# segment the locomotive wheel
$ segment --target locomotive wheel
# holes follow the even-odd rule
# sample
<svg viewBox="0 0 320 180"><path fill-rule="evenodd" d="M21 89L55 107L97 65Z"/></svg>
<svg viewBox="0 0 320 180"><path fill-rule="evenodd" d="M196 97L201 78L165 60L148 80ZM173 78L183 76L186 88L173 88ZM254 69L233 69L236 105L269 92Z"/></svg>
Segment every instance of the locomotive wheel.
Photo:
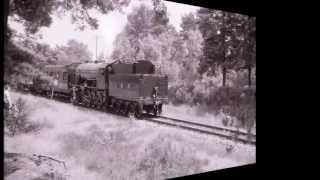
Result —
<svg viewBox="0 0 320 180"><path fill-rule="evenodd" d="M45 91L46 96L49 98L51 97L51 95L50 91Z"/></svg>
<svg viewBox="0 0 320 180"><path fill-rule="evenodd" d="M149 114L150 114L151 111L149 107L146 108L146 113Z"/></svg>
<svg viewBox="0 0 320 180"><path fill-rule="evenodd" d="M127 114L126 112L127 118L128 116L131 120L134 116L135 118L135 106L133 104L129 104L127 107Z"/></svg>
<svg viewBox="0 0 320 180"><path fill-rule="evenodd" d="M122 103L120 103L119 108L119 114L122 115L123 115L125 111L124 106L124 104Z"/></svg>
<svg viewBox="0 0 320 180"><path fill-rule="evenodd" d="M98 107L98 109L101 109L99 110L103 109L104 105L103 107L103 100L99 100Z"/></svg>
<svg viewBox="0 0 320 180"><path fill-rule="evenodd" d="M162 112L162 105L156 105L158 106L154 106L153 109L153 114L156 116L160 116Z"/></svg>
<svg viewBox="0 0 320 180"><path fill-rule="evenodd" d="M106 99L103 105L103 109L108 112L111 111L110 102L107 100Z"/></svg>
<svg viewBox="0 0 320 180"><path fill-rule="evenodd" d="M115 107L115 113L118 114L120 113L120 103L118 102L116 102Z"/></svg>
<svg viewBox="0 0 320 180"><path fill-rule="evenodd" d="M158 108L157 106L153 108L153 114L154 116L158 116L159 115Z"/></svg>
<svg viewBox="0 0 320 180"><path fill-rule="evenodd" d="M72 97L71 96L70 100L73 105L76 105L77 104L77 100Z"/></svg>
<svg viewBox="0 0 320 180"><path fill-rule="evenodd" d="M125 116L127 116L128 112L128 108L129 110L128 106L128 104L127 106L124 102L122 105L122 114Z"/></svg>
<svg viewBox="0 0 320 180"><path fill-rule="evenodd" d="M158 115L159 117L162 113L162 104L161 104L157 106L158 111Z"/></svg>
<svg viewBox="0 0 320 180"><path fill-rule="evenodd" d="M131 119L133 119L135 117L134 113L130 112L129 112L127 116Z"/></svg>
<svg viewBox="0 0 320 180"><path fill-rule="evenodd" d="M135 109L135 113L134 116L138 119L140 119L142 117L142 113L139 109L139 108L138 104Z"/></svg>

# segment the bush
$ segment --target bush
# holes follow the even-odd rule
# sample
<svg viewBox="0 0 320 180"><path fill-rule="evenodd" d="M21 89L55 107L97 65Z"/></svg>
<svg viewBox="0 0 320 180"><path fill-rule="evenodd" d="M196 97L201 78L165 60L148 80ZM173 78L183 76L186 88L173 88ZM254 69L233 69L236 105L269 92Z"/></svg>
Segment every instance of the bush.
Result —
<svg viewBox="0 0 320 180"><path fill-rule="evenodd" d="M235 117L239 123L239 127L244 127L250 129L253 125L255 121L255 111L256 107L255 103L256 99L255 95L256 91L255 88L229 87L231 86L221 87L216 87L213 82L205 80L205 82L200 81L196 81L193 87L185 87L181 85L174 86L170 87L169 92L169 97L174 105L181 104L185 103L191 105L200 105L205 107L206 111L212 112L217 114L221 112L229 116ZM222 118L222 123L226 125L230 124L230 120L227 118ZM218 80L212 79L216 81Z"/></svg>
<svg viewBox="0 0 320 180"><path fill-rule="evenodd" d="M157 179L164 179L201 172L200 166L201 168L206 162L196 158L196 151L181 144L171 136L165 135L159 135L149 143L145 145L139 141L138 142L132 139L132 131L131 133L123 129L107 132L98 127L92 127L88 130L89 134L67 134L62 136L63 140L62 151L66 157L74 157L77 163L84 164L89 173L99 174L103 179L146 179L150 180Z"/></svg>
<svg viewBox="0 0 320 180"><path fill-rule="evenodd" d="M10 112L5 113L5 119L4 123L9 135L13 135L11 136L21 133L26 133L37 130L40 127L36 124L32 123L29 121L28 120L28 116L30 112L30 108L29 110L28 107L25 101L20 98L18 98Z"/></svg>
<svg viewBox="0 0 320 180"><path fill-rule="evenodd" d="M240 127L248 128L252 128L252 127L255 122L256 102L255 93L255 89L232 88L230 87L222 87L220 88L219 88L210 95L208 99L209 99L207 103L210 109L220 110L222 113L235 117L238 122Z"/></svg>
<svg viewBox="0 0 320 180"><path fill-rule="evenodd" d="M61 147L65 157L71 157L75 158L77 163L85 164L85 169L89 172L94 174L98 174L102 177L104 177L100 179L126 179L130 176L130 179L141 179L139 178L134 178L138 175L134 174L132 175L137 156L133 150L138 147L132 147L132 145L125 129L120 127L119 129L112 131L105 131L97 126L91 126L88 130L88 134L78 134L74 133L68 134L61 136L63 143Z"/></svg>
<svg viewBox="0 0 320 180"><path fill-rule="evenodd" d="M166 179L175 177L188 175L201 172L201 168L204 162L196 158L194 151L187 147L172 140L175 138L160 135L151 143L146 147L144 159L140 162L138 171L143 171L147 179Z"/></svg>

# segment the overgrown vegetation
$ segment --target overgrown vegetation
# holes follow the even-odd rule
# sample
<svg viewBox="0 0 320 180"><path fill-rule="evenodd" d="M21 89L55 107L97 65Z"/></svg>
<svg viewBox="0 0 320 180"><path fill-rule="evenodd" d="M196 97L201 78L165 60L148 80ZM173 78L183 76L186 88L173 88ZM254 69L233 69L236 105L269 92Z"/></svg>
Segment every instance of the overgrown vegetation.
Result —
<svg viewBox="0 0 320 180"><path fill-rule="evenodd" d="M142 179L147 179L151 180L160 179L166 179L200 172L204 162L196 157L195 151L192 150L191 147L186 147L174 140L174 138L167 134L158 136L152 139L150 143L136 143L130 134L129 126L125 128L121 128L110 132L104 132L99 127L93 126L91 127L88 135L69 134L62 137L64 141L62 148L66 156L72 156L77 157L77 161L86 164L86 170L99 173L103 177L113 179Z"/></svg>
<svg viewBox="0 0 320 180"><path fill-rule="evenodd" d="M167 127L160 127L155 124L137 121L130 121L129 119L116 117L108 114L95 112L90 110L84 111L73 106L40 98L16 93L33 108L29 115L29 119L35 122L46 122L53 128L47 129L41 129L35 133L31 133L24 135L7 138L5 144L7 152L17 151L30 154L35 153L49 156L59 160L63 160L66 164L67 168L68 179L94 179L98 180L111 179L165 179L213 170L238 165L255 161L254 148L248 151L248 149L236 146L227 155L224 151L225 143L216 142L214 138L192 133L182 133L173 128Z"/></svg>
<svg viewBox="0 0 320 180"><path fill-rule="evenodd" d="M204 162L195 157L195 152L188 147L182 145L175 141L172 141L174 138L167 136L158 136L146 147L144 159L139 163L139 170L145 172L146 179L165 179L183 176L200 172Z"/></svg>
<svg viewBox="0 0 320 180"><path fill-rule="evenodd" d="M255 47L255 18L239 14L201 8L195 13L186 14L182 19L181 28L179 32L170 24L166 21L156 21L156 17L163 19L168 19L167 8L160 2L162 9L160 16L156 16L158 12L150 7L143 5L134 9L132 13L128 15L128 22L125 28L118 36L114 43L115 47L112 57L132 62L141 59L151 60L156 66L157 72L169 75L169 99L175 104L183 104L198 105L204 107L211 112L217 113L221 111L235 117L241 122L241 127L251 126L252 122L255 118Z"/></svg>
<svg viewBox="0 0 320 180"><path fill-rule="evenodd" d="M216 113L221 112L234 117L240 122L241 126L250 129L255 119L256 49L256 18L244 15L202 8L195 13L189 13L182 17L181 30L177 30L174 26L170 24L169 17L165 3L160 0L150 0L152 5L143 4L133 9L127 17L127 23L123 30L118 34L114 43L114 48L111 58L132 62L143 59L152 61L156 66L157 73L169 75L169 99L176 104L184 104L197 105ZM98 27L97 21L85 12L90 9L95 9L104 14L114 10L120 10L129 4L130 0L118 1L79 1L75 0L55 2L51 0L21 3L7 0L8 5L12 10L7 15L17 22L21 21L26 28L25 35L19 35L22 39L14 41L17 36L13 29L8 29L9 33L6 52L5 71L5 79L9 82L14 83L31 75L26 69L38 70L41 64L60 64L90 60L91 56L86 45L70 40L66 46L59 46L52 48L48 45L37 42L36 33L40 28L51 24L51 17L56 14L70 13L74 22L82 29L87 25L94 28ZM29 10L35 7L45 7L36 9L35 15L29 13ZM46 10L45 14L40 12Z"/></svg>
<svg viewBox="0 0 320 180"><path fill-rule="evenodd" d="M6 133L11 136L17 135L23 133L35 132L36 131L41 127L41 124L39 124L32 122L28 120L28 117L30 113L30 108L26 103L26 101L21 98L18 98L14 105L10 110L5 112L4 122L5 128L5 133Z"/></svg>
<svg viewBox="0 0 320 180"><path fill-rule="evenodd" d="M169 97L172 102L177 105L186 103L192 106L196 106L203 111L210 112L217 114L223 114L221 115L232 119L228 123L224 117L221 122L227 126L239 127L249 129L253 128L255 123L256 115L256 91L255 87L248 87L241 85L236 85L223 87L216 85L221 81L221 77L216 78L204 78L201 80L197 80L191 87L180 85L172 86L169 90ZM243 78L237 77L234 84L243 82Z"/></svg>

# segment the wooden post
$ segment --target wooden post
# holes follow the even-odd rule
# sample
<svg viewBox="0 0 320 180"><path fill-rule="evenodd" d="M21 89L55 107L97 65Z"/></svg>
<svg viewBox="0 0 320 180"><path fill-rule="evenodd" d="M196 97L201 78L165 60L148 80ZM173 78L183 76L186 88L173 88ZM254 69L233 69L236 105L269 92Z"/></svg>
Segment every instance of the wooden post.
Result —
<svg viewBox="0 0 320 180"><path fill-rule="evenodd" d="M222 69L223 77L223 87L225 87L226 83L226 77L227 71L225 66L224 65Z"/></svg>
<svg viewBox="0 0 320 180"><path fill-rule="evenodd" d="M248 86L251 87L251 76L252 68L250 63L248 66Z"/></svg>

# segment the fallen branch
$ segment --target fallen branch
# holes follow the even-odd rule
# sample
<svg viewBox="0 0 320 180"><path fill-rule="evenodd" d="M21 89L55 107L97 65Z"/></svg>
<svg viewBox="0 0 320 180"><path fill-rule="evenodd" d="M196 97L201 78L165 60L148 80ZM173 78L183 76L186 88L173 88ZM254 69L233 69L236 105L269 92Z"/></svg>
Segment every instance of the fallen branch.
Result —
<svg viewBox="0 0 320 180"><path fill-rule="evenodd" d="M42 158L47 158L51 160L55 161L59 163L62 163L65 169L66 169L66 165L64 161L58 160L49 156L42 155L38 155L34 154L35 157L36 155L39 159Z"/></svg>

